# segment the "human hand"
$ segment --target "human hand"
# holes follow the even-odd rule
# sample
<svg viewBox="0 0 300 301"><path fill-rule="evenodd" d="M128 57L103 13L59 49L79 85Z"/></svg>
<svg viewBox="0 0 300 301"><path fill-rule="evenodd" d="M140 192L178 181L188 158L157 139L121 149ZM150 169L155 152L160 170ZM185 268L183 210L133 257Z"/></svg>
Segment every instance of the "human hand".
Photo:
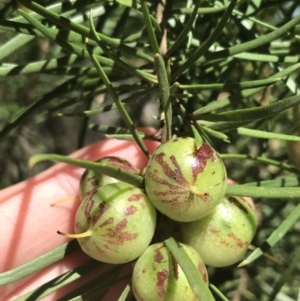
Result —
<svg viewBox="0 0 300 301"><path fill-rule="evenodd" d="M0 263L0 273L13 269L56 248L70 240L57 234L57 230L70 233L74 232L74 217L79 204L79 200L67 202L54 207L49 207L55 201L78 194L79 182L83 169L68 165L63 163L59 163L30 179L0 191L0 236L2 240ZM10 301L38 287L42 284L88 261L89 257L79 250L74 253L44 269L38 272L0 288L1 301ZM71 156L93 161L106 156L116 156L125 158L138 168L146 167L147 159L134 141L123 141L112 139L108 139L74 152ZM71 283L43 299L48 301L56 300L96 274L101 273L109 269L112 265L104 264L88 276ZM108 292L104 300L117 300L129 280L118 283L118 287ZM157 147L159 142L149 141L144 141L151 154ZM131 263L122 271L123 276L131 272ZM154 130L146 129L147 134L154 134Z"/></svg>

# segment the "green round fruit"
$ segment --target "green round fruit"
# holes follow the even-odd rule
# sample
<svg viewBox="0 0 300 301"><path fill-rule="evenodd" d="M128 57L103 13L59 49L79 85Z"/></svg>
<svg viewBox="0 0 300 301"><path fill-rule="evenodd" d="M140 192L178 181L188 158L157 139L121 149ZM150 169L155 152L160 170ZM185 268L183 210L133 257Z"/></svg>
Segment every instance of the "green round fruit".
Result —
<svg viewBox="0 0 300 301"><path fill-rule="evenodd" d="M86 169L83 174L80 181L80 187L79 189L80 199L83 200L88 196L94 193L96 189L104 185L119 182L119 180L101 173ZM117 168L133 173L137 173L137 171L127 160L117 157L112 156L108 156L98 160L96 162L108 164Z"/></svg>
<svg viewBox="0 0 300 301"><path fill-rule="evenodd" d="M184 273L179 265L173 256L163 243L157 243L148 247L146 251L140 256L135 265L132 276L132 287L134 295L137 301L181 301L185 300L192 301L207 301L205 300L199 300L192 290ZM180 244L192 261L198 268L199 273L205 283L208 285L208 277L206 268L200 256L192 247L182 244Z"/></svg>
<svg viewBox="0 0 300 301"><path fill-rule="evenodd" d="M196 147L196 142L194 138L186 137L171 139L158 147L151 157L148 163L145 175L145 186L147 194L152 202L158 210L172 219L179 221L186 222L198 220L211 212L221 201L224 196L227 184L226 171L224 165L217 152L208 144L204 142L200 147Z"/></svg>
<svg viewBox="0 0 300 301"><path fill-rule="evenodd" d="M92 195L87 197L80 205L76 214L75 227L75 233L77 233L78 241L83 251L93 258L103 262L116 264L128 262L133 260L140 256L146 249L150 243L153 237L156 225L156 210L143 191L129 184L122 182L105 185L101 187Z"/></svg>
<svg viewBox="0 0 300 301"><path fill-rule="evenodd" d="M257 225L254 208L244 199L239 197L227 197L216 207L214 211L200 220L187 223L181 223L182 233L182 238L183 242L189 244L199 253L205 264L216 267L221 267L231 265L237 262L243 258L254 236Z"/></svg>

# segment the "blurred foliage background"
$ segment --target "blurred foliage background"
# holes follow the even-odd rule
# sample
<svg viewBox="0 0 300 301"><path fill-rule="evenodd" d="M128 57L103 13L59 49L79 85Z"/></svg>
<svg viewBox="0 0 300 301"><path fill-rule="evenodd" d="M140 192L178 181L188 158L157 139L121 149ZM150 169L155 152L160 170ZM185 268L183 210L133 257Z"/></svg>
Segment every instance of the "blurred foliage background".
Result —
<svg viewBox="0 0 300 301"><path fill-rule="evenodd" d="M27 178L51 165L47 162L38 165L33 171L28 169L27 162L32 155L39 153L54 153L66 155L79 148L104 138L106 134L129 133L118 111L109 107L113 102L90 59L86 56L81 57L63 46L66 41L83 50L86 41L103 60L103 66L119 97L125 104L135 126L150 126L159 129L165 123L160 119L162 110L159 100L158 84L150 76L156 73L153 62L154 52L150 43L145 20L138 1L37 1L42 7L62 15L78 24L90 27L88 19L91 8L96 31L108 37L103 40L109 54L115 55L134 70L140 70L149 80L131 74L95 43L95 39L87 39L85 33L77 34L74 27L67 23L62 24L48 15L41 18L41 12L33 15L55 37L51 40L22 18L17 12L17 8L30 13L30 1L0 3L0 167L3 175L0 179L0 188L4 188ZM266 106L299 93L299 61L300 21L269 41L255 45L256 41L261 40L294 19L299 18L300 6L298 1L254 0L238 1L224 25L203 54L190 62L186 69L182 67L213 35L231 1L201 0L197 15L193 16L195 1L175 1L150 1L148 6L154 20L162 16L162 22L152 20L161 53L170 69L170 86L176 82L187 87L178 87L172 95L173 117L173 133L179 135L191 135L190 123L199 124L202 135L222 154L244 154L254 158L258 156L274 160L275 164L266 164L257 160L242 160L236 157L224 159L229 177L241 184L285 177L298 177L299 172L290 162L286 149L286 141L278 139L263 139L240 134L237 129L245 124L238 124L225 131L218 124L210 129L218 131L212 132L194 120L206 120L203 115ZM275 298L271 292L286 268L261 257L253 263L243 268L209 269L211 282L230 300L288 301L299 300L300 266L299 262ZM297 200L256 198L259 220L259 227L253 244L259 246L270 236L295 208ZM287 135L295 132L295 123L299 118L298 108L294 106L267 118L258 118L245 123L247 128ZM299 235L300 225L299 220L269 252L288 265L291 261L291 255L299 251L300 239ZM280 76L276 80L257 86L254 81L266 79L292 66L296 67L293 72ZM172 46L187 26L181 43L176 48ZM193 114L199 109L203 112L194 118ZM241 82L253 83L242 88ZM159 8L163 2L164 6L159 17ZM195 19L188 26L191 15ZM192 88L200 84L208 86ZM218 133L227 134L226 139ZM222 84L213 87L207 84ZM118 46L125 45L125 49Z"/></svg>

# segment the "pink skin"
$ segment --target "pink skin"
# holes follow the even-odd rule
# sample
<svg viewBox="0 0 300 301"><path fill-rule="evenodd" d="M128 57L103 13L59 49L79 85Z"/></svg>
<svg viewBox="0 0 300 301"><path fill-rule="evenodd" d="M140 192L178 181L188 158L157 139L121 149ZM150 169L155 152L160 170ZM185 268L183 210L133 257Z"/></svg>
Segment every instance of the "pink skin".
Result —
<svg viewBox="0 0 300 301"><path fill-rule="evenodd" d="M66 202L54 207L49 207L52 203L65 197L78 195L79 181L84 169L60 163L34 177L0 191L0 235L1 239L0 274L25 263L61 245L70 240L57 234L57 230L70 233L74 233L74 217L80 201ZM0 288L1 301L10 301L61 274L87 261L88 257L81 250L39 272L13 283ZM138 168L146 167L147 159L134 141L121 141L113 139L107 139L74 152L71 156L93 161L106 156L117 156L125 158ZM83 279L74 282L43 299L47 301L56 300L66 293L93 276L93 274L103 272L112 266L106 263ZM117 288L111 289L102 301L116 300L130 279L120 282ZM159 143L151 141L144 141L150 153L156 149ZM131 274L131 263L122 270L122 276ZM150 129L140 129L150 134L154 134L156 130Z"/></svg>

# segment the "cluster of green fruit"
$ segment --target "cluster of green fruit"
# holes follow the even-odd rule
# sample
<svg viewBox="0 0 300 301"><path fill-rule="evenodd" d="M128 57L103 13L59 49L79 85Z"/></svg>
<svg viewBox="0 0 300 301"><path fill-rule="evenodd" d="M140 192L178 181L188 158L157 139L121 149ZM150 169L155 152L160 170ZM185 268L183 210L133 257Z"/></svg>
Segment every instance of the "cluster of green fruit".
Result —
<svg viewBox="0 0 300 301"><path fill-rule="evenodd" d="M242 259L255 233L256 221L254 209L245 199L236 197L225 197L227 179L225 167L217 152L208 144L204 142L197 145L195 139L188 137L170 139L158 147L149 160L144 177L145 181L145 191L129 184L92 171L85 171L80 181L80 196L82 201L77 212L75 226L76 234L68 236L77 238L81 247L88 255L102 262L118 264L138 259L135 265L132 278L132 289L137 300L198 300L190 287L185 275L171 253L161 241L150 245L157 227L157 210L162 213L159 227L171 230L170 222L174 221L181 231L173 234L180 242L182 247L197 267L204 282L208 284L208 277L205 265L220 267L233 264ZM107 157L98 161L109 164L132 173L139 173L128 161L115 157Z"/></svg>

